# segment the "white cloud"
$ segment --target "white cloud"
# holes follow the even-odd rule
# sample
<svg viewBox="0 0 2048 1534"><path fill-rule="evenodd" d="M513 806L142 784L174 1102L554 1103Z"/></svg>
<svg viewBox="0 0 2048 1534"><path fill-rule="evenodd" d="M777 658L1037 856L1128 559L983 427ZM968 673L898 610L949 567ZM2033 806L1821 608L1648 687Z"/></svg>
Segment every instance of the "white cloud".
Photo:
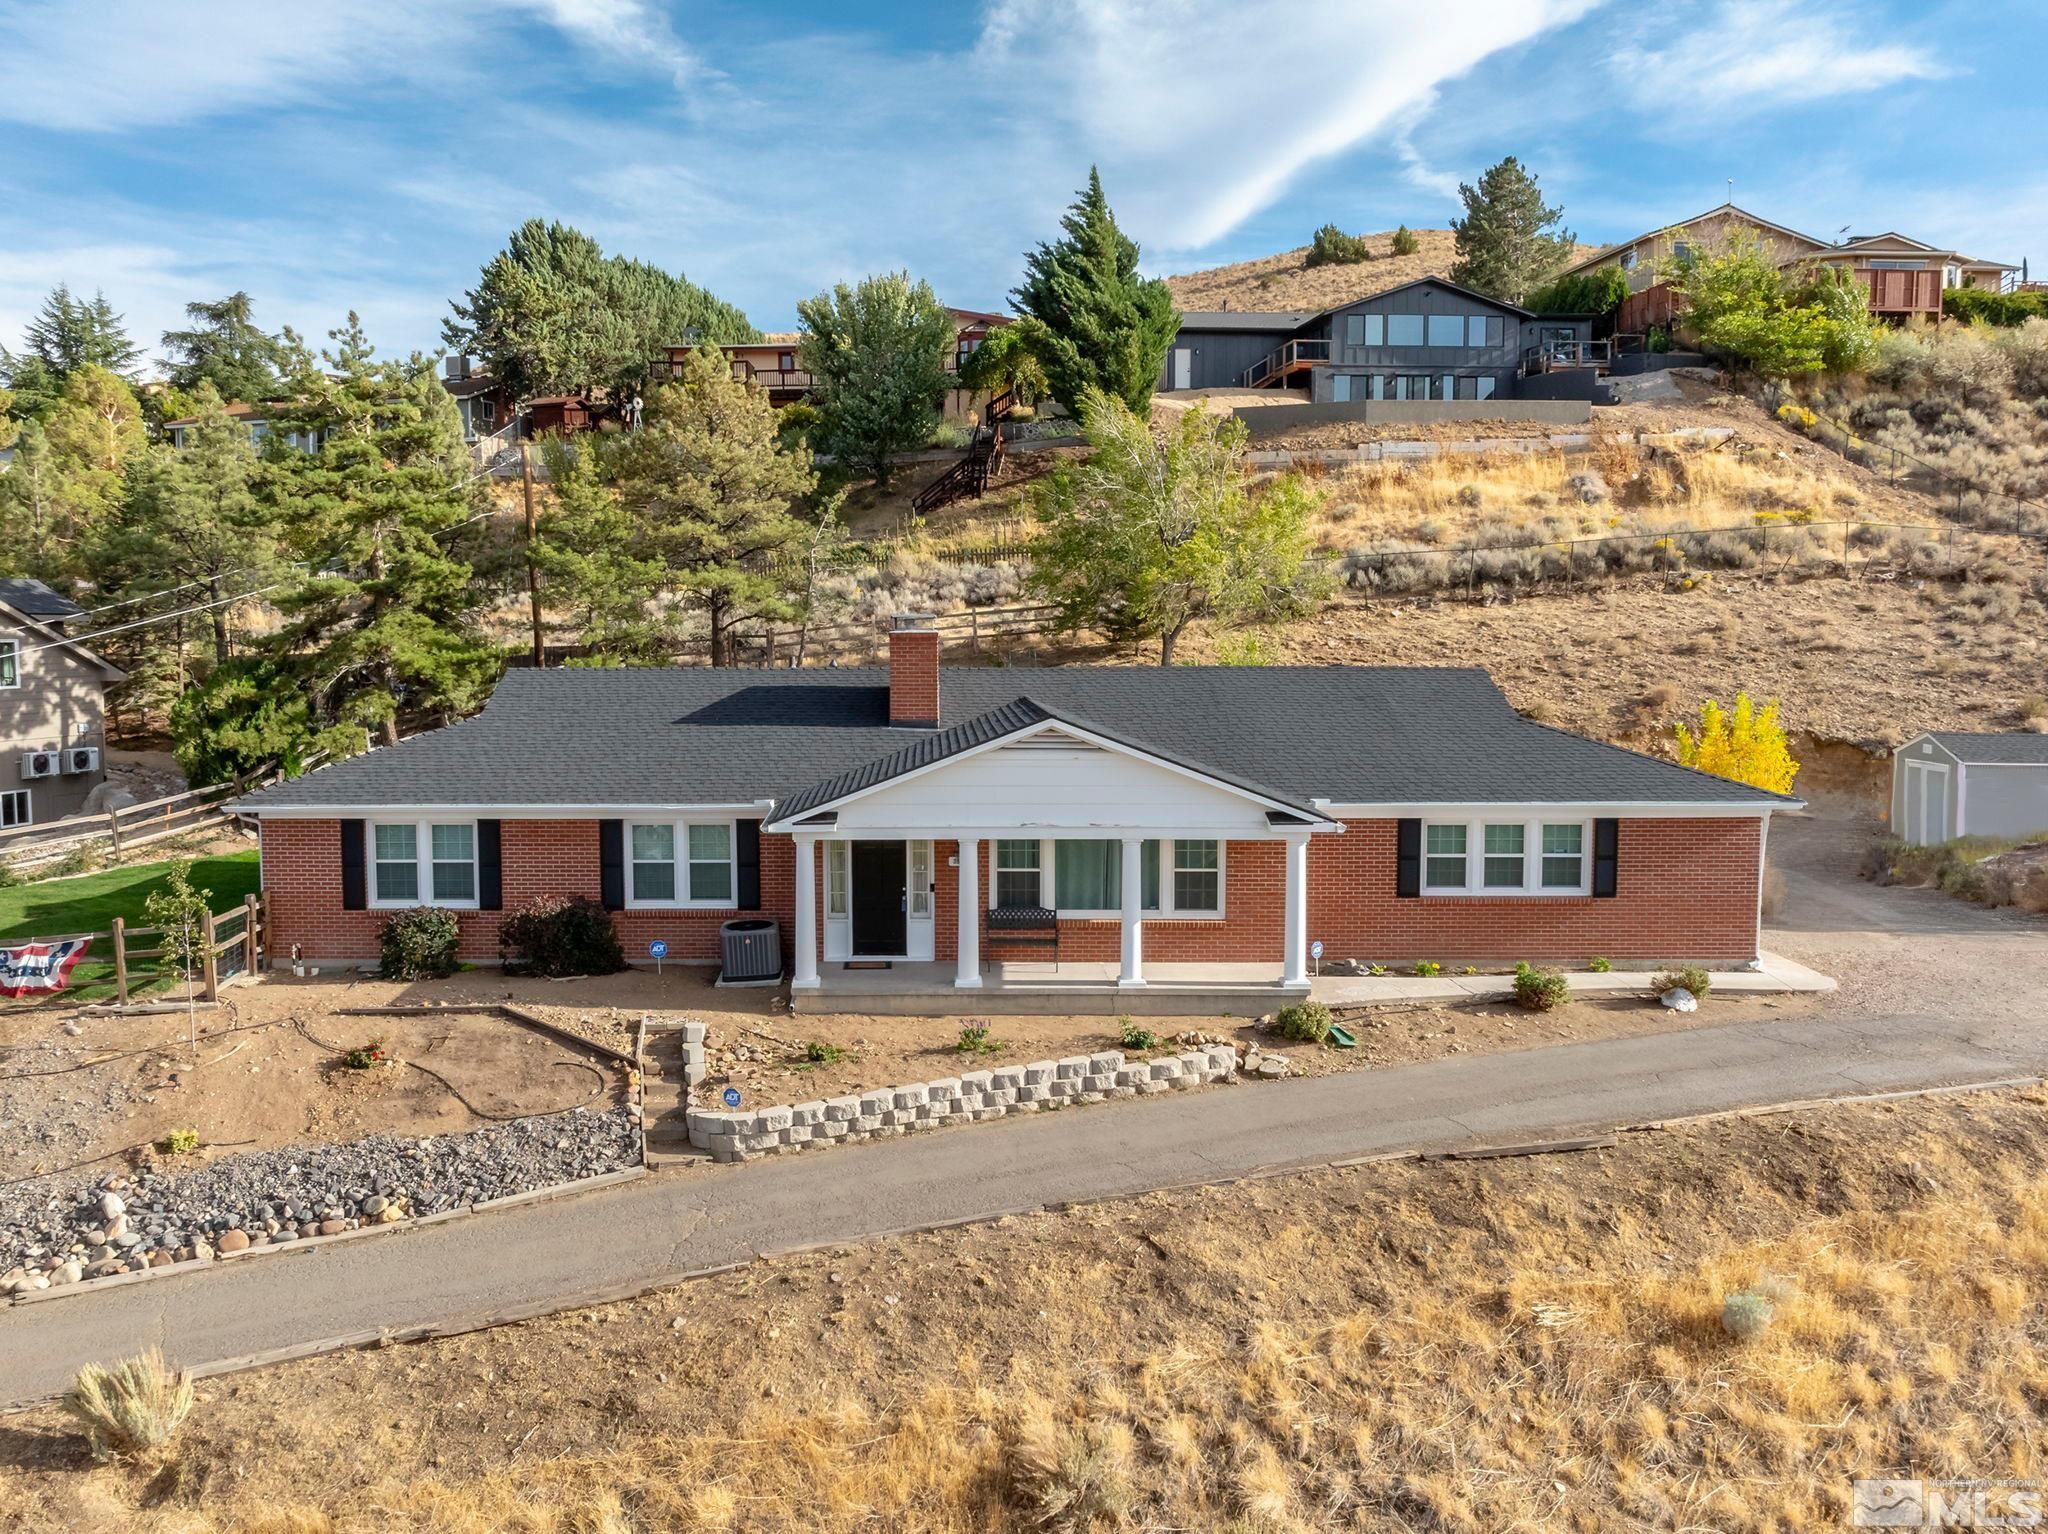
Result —
<svg viewBox="0 0 2048 1534"><path fill-rule="evenodd" d="M1431 103L1435 89L1497 54L1583 16L1596 0L1468 0L1434 9L1370 7L1334 0L1212 6L1192 0L996 0L982 34L986 75L1015 89L1018 110L1050 112L1081 142L1069 155L1091 154L1115 172L1119 216L1169 251L1206 247L1275 200L1307 167L1412 122Z"/></svg>
<svg viewBox="0 0 2048 1534"><path fill-rule="evenodd" d="M513 0L514 5L535 13L592 50L625 62L651 65L669 73L679 87L703 72L702 62L676 36L666 17L653 11L640 0Z"/></svg>
<svg viewBox="0 0 2048 1534"><path fill-rule="evenodd" d="M1392 147L1401 166L1402 179L1408 184L1433 193L1452 206L1462 209L1459 174L1434 167L1414 144L1411 131L1404 129L1395 138ZM1433 110L1436 104L1433 97L1419 116Z"/></svg>
<svg viewBox="0 0 2048 1534"><path fill-rule="evenodd" d="M1662 109L1682 103L1801 103L1870 90L1909 80L1942 78L1953 72L1926 49L1898 41L1863 42L1864 30L1877 16L1868 5L1811 4L1808 0L1722 0L1704 13L1692 12L1685 29L1623 45L1610 60L1617 79L1640 107Z"/></svg>

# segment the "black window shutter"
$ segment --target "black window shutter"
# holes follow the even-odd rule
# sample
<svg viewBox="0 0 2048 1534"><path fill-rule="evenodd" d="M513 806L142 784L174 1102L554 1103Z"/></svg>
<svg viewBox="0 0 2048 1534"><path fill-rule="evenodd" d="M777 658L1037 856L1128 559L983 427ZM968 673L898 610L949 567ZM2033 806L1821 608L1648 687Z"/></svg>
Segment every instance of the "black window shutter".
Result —
<svg viewBox="0 0 2048 1534"><path fill-rule="evenodd" d="M760 819L741 819L736 822L735 852L736 856L736 907L745 910L760 909Z"/></svg>
<svg viewBox="0 0 2048 1534"><path fill-rule="evenodd" d="M502 910L501 821L494 819L482 819L477 822L478 889L480 910Z"/></svg>
<svg viewBox="0 0 2048 1534"><path fill-rule="evenodd" d="M1594 858L1592 884L1592 893L1595 897L1610 898L1616 896L1618 881L1618 818L1601 818L1594 821Z"/></svg>
<svg viewBox="0 0 2048 1534"><path fill-rule="evenodd" d="M1418 818L1404 818L1397 821L1397 898L1415 898L1421 895L1421 875L1422 821Z"/></svg>
<svg viewBox="0 0 2048 1534"><path fill-rule="evenodd" d="M601 901L606 910L619 910L625 907L625 882L623 821L618 819L599 820L601 879Z"/></svg>
<svg viewBox="0 0 2048 1534"><path fill-rule="evenodd" d="M345 910L362 910L367 908L365 865L365 846L366 824L363 819L344 819L339 822L341 862L342 905Z"/></svg>

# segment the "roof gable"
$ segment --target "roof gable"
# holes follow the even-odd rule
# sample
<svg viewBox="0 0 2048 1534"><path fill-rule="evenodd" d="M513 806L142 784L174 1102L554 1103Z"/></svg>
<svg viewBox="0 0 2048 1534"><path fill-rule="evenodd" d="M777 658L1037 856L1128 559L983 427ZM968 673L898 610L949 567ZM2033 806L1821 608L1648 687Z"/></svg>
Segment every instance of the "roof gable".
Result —
<svg viewBox="0 0 2048 1534"><path fill-rule="evenodd" d="M1637 246L1696 226L1709 219L1727 216L1735 218L1754 227L1784 236L1812 247L1816 252L1828 248L1827 242L1755 215L1729 201L1699 214L1646 232L1608 246L1564 269L1562 275L1572 275L1600 265Z"/></svg>
<svg viewBox="0 0 2048 1534"><path fill-rule="evenodd" d="M1432 287L1453 295L1526 319L1537 318L1533 311L1453 282L1439 275L1428 274L1365 296L1347 301L1323 311L1313 318L1321 319L1377 302L1418 287Z"/></svg>

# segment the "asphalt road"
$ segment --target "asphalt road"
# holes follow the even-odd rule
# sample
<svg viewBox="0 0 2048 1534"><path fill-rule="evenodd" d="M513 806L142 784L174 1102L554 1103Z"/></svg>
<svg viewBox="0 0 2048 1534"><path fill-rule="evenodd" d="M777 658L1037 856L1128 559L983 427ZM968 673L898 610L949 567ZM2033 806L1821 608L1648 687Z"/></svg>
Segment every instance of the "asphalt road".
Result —
<svg viewBox="0 0 2048 1534"><path fill-rule="evenodd" d="M1738 1024L1146 1099L730 1167L693 1167L550 1202L358 1240L219 1263L209 1269L0 1311L0 1402L39 1399L61 1388L78 1364L160 1345L173 1361L200 1368L335 1336L465 1324L514 1311L564 1308L762 1254L1053 1203L1119 1196L1280 1166L1387 1152L1546 1138L1634 1122L1780 1101L2048 1073L2048 1024L2039 1000L2048 981L2048 927L1930 896L1842 883L1841 861L1854 844L1829 828L1791 827L1772 836L1792 887L1786 920L1769 944L1843 978L1843 1001L1822 1016Z"/></svg>

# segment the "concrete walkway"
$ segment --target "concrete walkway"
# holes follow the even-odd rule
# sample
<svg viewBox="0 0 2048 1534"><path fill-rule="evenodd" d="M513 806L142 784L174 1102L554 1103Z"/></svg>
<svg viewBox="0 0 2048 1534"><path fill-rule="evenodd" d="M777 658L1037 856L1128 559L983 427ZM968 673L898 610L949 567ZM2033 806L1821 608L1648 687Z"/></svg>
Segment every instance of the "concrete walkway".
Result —
<svg viewBox="0 0 2048 1534"><path fill-rule="evenodd" d="M0 1312L0 1401L20 1403L59 1391L78 1364L160 1345L174 1361L200 1369L279 1350L414 1328L458 1329L632 1293L711 1267L802 1246L842 1242L1068 1201L1090 1200L1365 1154L1537 1139L1650 1119L1787 1100L2012 1077L2048 1071L2048 1023L2031 1010L2021 1022L1916 1013L1749 1023L1170 1095L735 1166L674 1171L560 1200L335 1245L224 1262L209 1269Z"/></svg>
<svg viewBox="0 0 2048 1534"><path fill-rule="evenodd" d="M1503 974L1418 976L1406 974L1366 976L1331 973L1316 976L1311 985L1311 997L1335 1008L1416 1001L1508 996L1513 990L1513 976ZM1828 992L1836 989L1836 980L1786 956L1764 950L1758 971L1714 971L1711 984L1714 993L1755 995ZM1605 995L1645 992L1651 973L1618 969L1604 972L1573 970L1563 972L1575 994Z"/></svg>

